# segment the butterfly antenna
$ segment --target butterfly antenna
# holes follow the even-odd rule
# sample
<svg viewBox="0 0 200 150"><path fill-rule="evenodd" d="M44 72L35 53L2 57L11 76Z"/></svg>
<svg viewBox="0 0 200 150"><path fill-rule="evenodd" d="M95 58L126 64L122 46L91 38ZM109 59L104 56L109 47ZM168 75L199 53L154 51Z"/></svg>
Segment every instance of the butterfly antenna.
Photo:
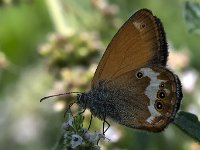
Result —
<svg viewBox="0 0 200 150"><path fill-rule="evenodd" d="M41 99L40 98L40 102L42 102L44 100L52 97L63 96L69 95L75 93L80 94L82 92L66 92L68 93L64 93L52 95L44 97Z"/></svg>

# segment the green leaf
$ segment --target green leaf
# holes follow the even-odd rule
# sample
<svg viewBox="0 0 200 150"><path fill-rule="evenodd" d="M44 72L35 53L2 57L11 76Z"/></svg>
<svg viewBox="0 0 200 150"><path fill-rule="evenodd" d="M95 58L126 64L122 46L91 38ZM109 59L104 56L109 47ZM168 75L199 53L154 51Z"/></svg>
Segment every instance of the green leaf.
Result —
<svg viewBox="0 0 200 150"><path fill-rule="evenodd" d="M191 137L197 141L200 142L200 123L197 116L191 113L182 111L179 111L174 121L174 124L184 132Z"/></svg>
<svg viewBox="0 0 200 150"><path fill-rule="evenodd" d="M189 31L189 32L194 33L200 34L200 4L197 2L191 2L187 1L185 4L185 19L187 23Z"/></svg>

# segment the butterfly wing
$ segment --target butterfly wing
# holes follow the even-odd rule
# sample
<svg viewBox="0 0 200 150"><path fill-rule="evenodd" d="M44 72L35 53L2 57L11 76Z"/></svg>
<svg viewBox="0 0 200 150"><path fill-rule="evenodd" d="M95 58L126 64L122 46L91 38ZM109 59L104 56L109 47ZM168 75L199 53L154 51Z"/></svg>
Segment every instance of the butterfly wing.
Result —
<svg viewBox="0 0 200 150"><path fill-rule="evenodd" d="M120 123L129 127L146 130L153 132L158 132L163 130L169 123L173 121L175 115L179 108L181 99L182 99L181 84L177 76L170 71L164 67L152 66L154 67L148 67L130 71L121 75L109 82L109 88L114 89L114 93L118 93L113 95L113 100L115 101L109 103L113 104L116 111L113 115L111 114L110 118ZM141 75L139 79L137 76L138 72L142 73L142 77ZM110 111L108 111L108 118Z"/></svg>
<svg viewBox="0 0 200 150"><path fill-rule="evenodd" d="M147 65L156 64L160 65L165 66L166 64L168 53L164 30L161 23L158 18L154 16L149 10L145 9L141 9L132 16L129 19L121 28L114 37L107 48L97 68L92 82L92 86L94 86L101 80L109 80L131 70Z"/></svg>

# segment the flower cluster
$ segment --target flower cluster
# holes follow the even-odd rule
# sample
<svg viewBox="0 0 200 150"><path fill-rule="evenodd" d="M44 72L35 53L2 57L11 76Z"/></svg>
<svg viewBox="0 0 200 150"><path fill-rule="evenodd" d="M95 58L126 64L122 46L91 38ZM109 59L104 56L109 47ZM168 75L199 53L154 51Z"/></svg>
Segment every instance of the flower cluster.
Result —
<svg viewBox="0 0 200 150"><path fill-rule="evenodd" d="M101 133L96 132L96 131L93 133L89 133L89 131L83 127L84 116L81 114L76 115L78 116L73 117L71 113L69 113L69 118L67 122L63 124L63 127L65 131L64 138L64 142L66 150L67 149L90 149L99 150L100 148L98 145L99 140L101 139L105 139L105 136Z"/></svg>

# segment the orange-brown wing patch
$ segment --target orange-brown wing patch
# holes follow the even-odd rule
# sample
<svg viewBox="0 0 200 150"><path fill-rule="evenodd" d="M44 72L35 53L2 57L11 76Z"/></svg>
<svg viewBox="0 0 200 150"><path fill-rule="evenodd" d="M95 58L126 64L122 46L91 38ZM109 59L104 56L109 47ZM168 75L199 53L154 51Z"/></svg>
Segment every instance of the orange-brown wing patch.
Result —
<svg viewBox="0 0 200 150"><path fill-rule="evenodd" d="M106 50L98 66L96 71L92 83L92 87L100 80L109 80L131 70L139 68L146 65L156 64L164 66L166 65L167 55L168 55L166 42L165 35L162 25L158 18L155 17L150 11L146 9L142 9L137 12L132 16L129 19L121 28L118 32L114 37L109 45Z"/></svg>

